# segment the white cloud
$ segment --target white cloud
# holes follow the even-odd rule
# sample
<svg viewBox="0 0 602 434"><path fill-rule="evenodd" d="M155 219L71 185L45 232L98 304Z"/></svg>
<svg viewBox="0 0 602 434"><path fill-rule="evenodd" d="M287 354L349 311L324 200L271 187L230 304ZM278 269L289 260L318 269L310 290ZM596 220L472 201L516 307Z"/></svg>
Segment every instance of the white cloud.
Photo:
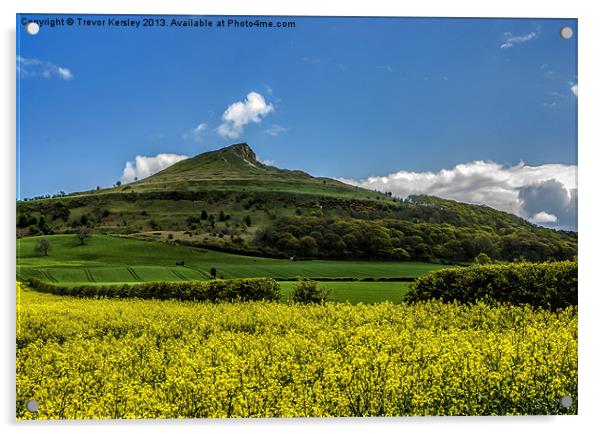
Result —
<svg viewBox="0 0 602 434"><path fill-rule="evenodd" d="M187 155L168 154L162 153L152 157L137 155L134 161L127 161L124 168L121 180L123 183L127 183L142 179L152 175L182 160L189 158Z"/></svg>
<svg viewBox="0 0 602 434"><path fill-rule="evenodd" d="M579 85L575 84L571 86L571 90L575 96L578 96L578 86Z"/></svg>
<svg viewBox="0 0 602 434"><path fill-rule="evenodd" d="M227 139L234 139L239 138L242 134L246 125L252 122L259 123L268 114L274 111L274 107L271 103L267 103L262 95L256 92L250 92L244 101L239 101L234 103L229 106L222 116L222 122L217 129L218 134Z"/></svg>
<svg viewBox="0 0 602 434"><path fill-rule="evenodd" d="M536 223L553 223L557 222L558 218L553 214L549 214L544 211L541 211L533 216L532 220Z"/></svg>
<svg viewBox="0 0 602 434"><path fill-rule="evenodd" d="M388 65L379 65L375 68L380 69L390 72L393 72L394 70L392 66Z"/></svg>
<svg viewBox="0 0 602 434"><path fill-rule="evenodd" d="M267 159L265 160L261 158L257 157L257 161L258 161L263 164L267 166L274 166L275 164L275 162L276 161Z"/></svg>
<svg viewBox="0 0 602 434"><path fill-rule="evenodd" d="M73 76L72 72L66 67L56 65L48 61L32 58L26 58L21 56L17 56L17 72L21 78L40 77L49 79L52 78L59 78L66 81L71 80Z"/></svg>
<svg viewBox="0 0 602 434"><path fill-rule="evenodd" d="M302 61L306 63L313 64L317 64L321 61L320 60L318 57L312 56L307 56L302 58Z"/></svg>
<svg viewBox="0 0 602 434"><path fill-rule="evenodd" d="M207 124L203 123L199 123L196 127L192 128L184 133L181 137L187 140L192 140L198 142L202 142L204 132L205 132L207 128Z"/></svg>
<svg viewBox="0 0 602 434"><path fill-rule="evenodd" d="M278 125L274 124L262 132L269 135L275 137L279 135L284 132L288 131L288 128Z"/></svg>
<svg viewBox="0 0 602 434"><path fill-rule="evenodd" d="M64 80L69 80L73 78L73 76L70 70L66 68L62 67L57 67L57 72L60 77Z"/></svg>
<svg viewBox="0 0 602 434"><path fill-rule="evenodd" d="M391 192L396 196L404 198L412 194L426 194L473 204L482 204L523 217L535 222L535 217L542 212L555 215L557 220L553 226L550 222L545 222L547 226L570 228L576 228L577 198L577 169L576 165L546 164L538 166L530 166L523 163L508 167L494 162L474 161L436 172L415 172L401 171L384 176L375 176L361 180L339 179L344 182L365 188L385 192Z"/></svg>
<svg viewBox="0 0 602 434"><path fill-rule="evenodd" d="M505 32L502 36L501 41L502 39L502 43L500 46L501 49L507 49L512 47L516 45L522 44L537 38L541 32L539 26L536 31L533 31L523 35L515 35L511 32Z"/></svg>

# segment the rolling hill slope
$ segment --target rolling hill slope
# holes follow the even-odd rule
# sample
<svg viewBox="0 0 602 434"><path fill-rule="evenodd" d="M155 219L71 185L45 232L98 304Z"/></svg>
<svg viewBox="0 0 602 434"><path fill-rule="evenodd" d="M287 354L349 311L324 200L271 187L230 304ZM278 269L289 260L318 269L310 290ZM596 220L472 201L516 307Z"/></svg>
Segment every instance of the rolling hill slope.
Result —
<svg viewBox="0 0 602 434"><path fill-rule="evenodd" d="M19 236L73 232L85 225L97 233L114 234L273 257L307 256L334 259L365 259L451 261L470 261L480 253L502 260L526 259L530 260L571 259L577 252L577 234L538 227L516 216L484 206L469 205L428 196L412 196L404 200L342 183L332 179L314 177L299 170L286 170L262 164L248 145L244 143L201 154L180 162L143 180L118 187L80 192L57 198L17 202L17 232Z"/></svg>

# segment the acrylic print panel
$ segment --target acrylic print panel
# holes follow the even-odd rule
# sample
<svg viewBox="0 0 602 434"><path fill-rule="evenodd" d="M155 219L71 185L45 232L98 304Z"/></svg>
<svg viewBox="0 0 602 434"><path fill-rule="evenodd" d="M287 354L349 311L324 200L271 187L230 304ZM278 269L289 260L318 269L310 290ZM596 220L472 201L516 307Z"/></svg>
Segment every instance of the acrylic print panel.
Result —
<svg viewBox="0 0 602 434"><path fill-rule="evenodd" d="M17 101L18 125L16 418L25 419L213 418L456 415L544 415L577 413L577 22L571 19L506 19L45 15L17 15Z"/></svg>

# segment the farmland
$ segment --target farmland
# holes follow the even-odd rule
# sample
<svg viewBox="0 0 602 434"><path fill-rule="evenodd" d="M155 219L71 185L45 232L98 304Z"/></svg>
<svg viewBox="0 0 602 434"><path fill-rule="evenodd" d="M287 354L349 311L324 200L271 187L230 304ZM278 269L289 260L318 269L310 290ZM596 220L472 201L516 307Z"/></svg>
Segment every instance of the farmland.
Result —
<svg viewBox="0 0 602 434"><path fill-rule="evenodd" d="M372 261L341 261L321 260L299 261L243 256L152 241L145 241L101 235L95 235L82 246L73 235L56 235L45 237L52 246L47 257L35 252L35 244L40 237L27 237L17 241L18 276L24 279L34 277L50 282L70 285L93 284L132 283L150 281L209 280L211 268L216 268L218 277L228 278L255 277L270 277L289 280L301 277L320 279L362 279L395 278L410 279L444 266L434 264L414 262ZM331 290L331 298L343 301L347 300L355 302L400 301L408 286L408 282L321 282L322 286ZM284 297L290 293L293 282L281 282ZM175 266L182 260L185 266Z"/></svg>
<svg viewBox="0 0 602 434"><path fill-rule="evenodd" d="M511 306L465 305L430 302L413 305L385 303L362 305L334 303L303 305L273 302L210 303L140 300L90 300L36 293L22 287L18 288L17 367L17 418L22 419L155 418L201 417L287 417L437 415L575 414L577 410L577 310L573 306L558 312ZM25 401L36 398L41 407L35 414L25 411ZM573 406L563 409L558 400L568 394L576 400Z"/></svg>

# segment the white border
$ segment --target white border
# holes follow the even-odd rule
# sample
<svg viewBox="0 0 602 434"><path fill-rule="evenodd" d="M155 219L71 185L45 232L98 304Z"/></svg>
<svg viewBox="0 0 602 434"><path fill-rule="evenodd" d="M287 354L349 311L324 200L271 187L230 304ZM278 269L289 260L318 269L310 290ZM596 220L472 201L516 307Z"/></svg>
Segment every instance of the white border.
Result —
<svg viewBox="0 0 602 434"><path fill-rule="evenodd" d="M297 2L284 0L245 0L192 2L184 0L158 1L151 5L149 0L88 0L84 1L58 0L51 2L39 0L0 1L2 28L2 93L4 100L1 106L2 158L2 209L0 216L3 237L1 265L2 269L3 318L2 323L2 391L0 401L1 421L10 432L45 432L56 428L63 432L77 432L91 429L116 433L136 431L155 432L170 430L203 432L224 429L244 429L255 433L323 431L358 432L373 428L383 433L397 431L466 433L487 431L507 434L508 431L591 432L597 424L602 391L600 380L600 329L601 308L600 283L595 274L598 264L596 255L602 244L599 233L601 196L599 191L600 137L600 110L595 103L602 100L599 82L593 77L602 77L599 54L602 50L602 28L593 1L565 1L527 2L523 0L506 0L502 2L475 1L471 0L398 2L375 0L361 2L353 0L306 0ZM33 13L204 14L223 15L316 15L349 16L422 16L579 18L579 254L580 267L579 348L579 417L455 418L418 418L307 420L161 421L18 424L14 423L15 301L14 291L15 249L14 232L15 204L15 16L16 12Z"/></svg>

